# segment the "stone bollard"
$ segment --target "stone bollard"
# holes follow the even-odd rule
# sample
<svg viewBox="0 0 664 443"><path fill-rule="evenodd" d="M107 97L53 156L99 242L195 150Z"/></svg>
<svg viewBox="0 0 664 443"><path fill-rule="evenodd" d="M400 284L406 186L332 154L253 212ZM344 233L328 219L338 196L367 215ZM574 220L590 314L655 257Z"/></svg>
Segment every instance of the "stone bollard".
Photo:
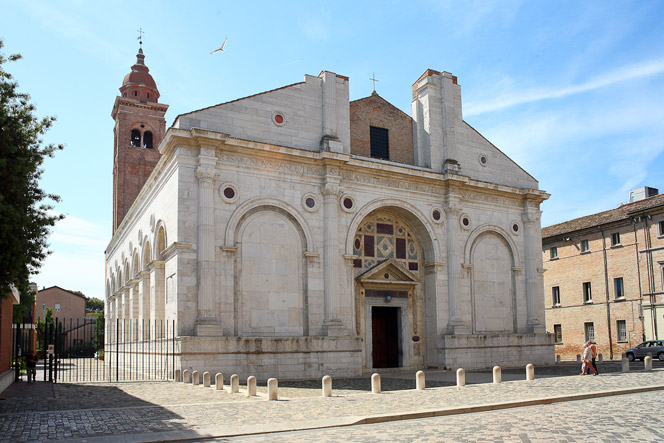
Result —
<svg viewBox="0 0 664 443"><path fill-rule="evenodd" d="M234 394L239 392L239 376L236 374L232 374L230 378L231 393Z"/></svg>
<svg viewBox="0 0 664 443"><path fill-rule="evenodd" d="M204 387L210 387L210 373L207 371L206 370L203 374L203 383Z"/></svg>
<svg viewBox="0 0 664 443"><path fill-rule="evenodd" d="M557 355L556 356L556 363L560 364L561 362L561 355L559 354Z"/></svg>
<svg viewBox="0 0 664 443"><path fill-rule="evenodd" d="M274 401L278 400L278 382L276 378L269 378L267 382L268 394L268 400L270 401Z"/></svg>
<svg viewBox="0 0 664 443"><path fill-rule="evenodd" d="M493 383L496 384L501 383L502 379L501 370L500 366L494 366L493 369Z"/></svg>
<svg viewBox="0 0 664 443"><path fill-rule="evenodd" d="M194 370L192 373L192 384L195 385L199 385L200 380L199 373L199 372Z"/></svg>
<svg viewBox="0 0 664 443"><path fill-rule="evenodd" d="M416 376L416 390L425 390L425 375L424 371L419 370L421 371L417 371Z"/></svg>
<svg viewBox="0 0 664 443"><path fill-rule="evenodd" d="M190 371L187 369L186 368L183 372L183 382L185 383L189 383L191 382L190 375Z"/></svg>
<svg viewBox="0 0 664 443"><path fill-rule="evenodd" d="M581 363L581 356L582 355L578 354L576 356L576 361L577 363Z"/></svg>
<svg viewBox="0 0 664 443"><path fill-rule="evenodd" d="M374 373L371 377L371 381L372 393L375 394L381 393L381 383L380 376L378 373Z"/></svg>
<svg viewBox="0 0 664 443"><path fill-rule="evenodd" d="M623 357L622 360L622 372L625 373L629 372L630 371L629 360L625 357Z"/></svg>
<svg viewBox="0 0 664 443"><path fill-rule="evenodd" d="M332 378L328 375L327 375L322 378L322 396L325 397L331 397L332 393Z"/></svg>
<svg viewBox="0 0 664 443"><path fill-rule="evenodd" d="M456 370L457 387L464 387L466 383L465 371L461 368L460 368Z"/></svg>
<svg viewBox="0 0 664 443"><path fill-rule="evenodd" d="M652 357L649 355L644 358L644 370L647 371L652 371Z"/></svg>
<svg viewBox="0 0 664 443"><path fill-rule="evenodd" d="M534 366L531 364L527 364L526 367L526 380L532 381L535 377L534 376Z"/></svg>
<svg viewBox="0 0 664 443"><path fill-rule="evenodd" d="M598 355L598 362L601 363L603 362L603 354L601 353L599 354Z"/></svg>
<svg viewBox="0 0 664 443"><path fill-rule="evenodd" d="M175 371L175 382L181 382L181 370L177 369Z"/></svg>
<svg viewBox="0 0 664 443"><path fill-rule="evenodd" d="M249 376L247 379L247 397L256 396L256 378L253 376Z"/></svg>
<svg viewBox="0 0 664 443"><path fill-rule="evenodd" d="M223 373L217 373L215 376L215 389L218 390L223 390Z"/></svg>

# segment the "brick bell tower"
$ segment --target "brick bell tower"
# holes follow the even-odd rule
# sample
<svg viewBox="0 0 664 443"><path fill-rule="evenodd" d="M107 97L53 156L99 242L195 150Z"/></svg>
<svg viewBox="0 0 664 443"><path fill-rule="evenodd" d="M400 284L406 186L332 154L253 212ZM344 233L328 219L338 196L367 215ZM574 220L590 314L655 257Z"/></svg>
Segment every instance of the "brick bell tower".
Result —
<svg viewBox="0 0 664 443"><path fill-rule="evenodd" d="M155 82L144 62L144 57L141 45L138 52L136 64L131 67L131 72L125 76L120 91L121 95L116 97L111 116L115 120L114 133L113 194L113 234L121 223L161 156L157 148L164 135L166 123L164 116L169 105L158 103L159 93Z"/></svg>

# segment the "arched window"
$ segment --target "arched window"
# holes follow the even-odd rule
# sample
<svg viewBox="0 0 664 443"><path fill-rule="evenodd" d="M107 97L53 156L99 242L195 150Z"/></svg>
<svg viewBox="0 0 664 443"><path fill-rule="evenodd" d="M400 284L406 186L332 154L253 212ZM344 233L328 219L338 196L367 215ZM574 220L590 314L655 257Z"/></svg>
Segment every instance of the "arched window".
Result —
<svg viewBox="0 0 664 443"><path fill-rule="evenodd" d="M131 131L131 136L130 145L134 147L139 147L141 144L141 135L139 130L135 129Z"/></svg>
<svg viewBox="0 0 664 443"><path fill-rule="evenodd" d="M143 135L143 147L147 149L152 149L153 147L153 140L152 133L149 131L145 131Z"/></svg>

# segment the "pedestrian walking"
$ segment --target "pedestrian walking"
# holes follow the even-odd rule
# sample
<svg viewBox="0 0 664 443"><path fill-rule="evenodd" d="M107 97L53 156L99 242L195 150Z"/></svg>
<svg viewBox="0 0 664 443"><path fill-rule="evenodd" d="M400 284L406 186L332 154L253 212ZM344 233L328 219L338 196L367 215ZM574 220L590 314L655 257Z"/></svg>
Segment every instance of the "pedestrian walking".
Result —
<svg viewBox="0 0 664 443"><path fill-rule="evenodd" d="M34 352L27 357L26 364L27 373L28 379L28 383L32 380L34 383L36 380L36 370L38 359L38 358Z"/></svg>
<svg viewBox="0 0 664 443"><path fill-rule="evenodd" d="M592 366L598 374L598 370L596 364L596 360L598 356L597 352L597 348L596 344L588 340L587 345L591 350L592 352L592 363L591 361ZM586 370L586 374L590 374L590 370L588 367Z"/></svg>
<svg viewBox="0 0 664 443"><path fill-rule="evenodd" d="M597 375L598 373L592 365L592 350L590 347L590 341L584 344L582 356L583 362L580 375L586 375L586 370L591 370L594 374L592 375Z"/></svg>

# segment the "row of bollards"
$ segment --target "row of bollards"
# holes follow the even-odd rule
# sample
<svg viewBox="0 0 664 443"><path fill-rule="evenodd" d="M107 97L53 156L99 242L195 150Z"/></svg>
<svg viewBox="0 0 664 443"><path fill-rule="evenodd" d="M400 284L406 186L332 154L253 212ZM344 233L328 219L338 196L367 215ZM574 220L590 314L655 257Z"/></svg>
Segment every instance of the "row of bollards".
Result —
<svg viewBox="0 0 664 443"><path fill-rule="evenodd" d="M182 371L178 370L175 371L175 381L198 385L200 381L200 376L198 371L190 371L186 369ZM271 378L267 380L268 400L273 401L278 399L278 382L276 378ZM322 397L332 397L332 379L328 374L322 378ZM381 377L377 372L371 375L371 393L376 394L381 393ZM256 379L254 376L247 377L247 396L257 396ZM416 374L416 390L424 390L426 385L424 371L419 370ZM459 368L456 372L456 381L457 387L464 387L466 383L465 369ZM230 376L230 392L234 394L239 392L239 377L236 373ZM502 382L502 371L500 366L493 366L493 384L498 384ZM215 374L215 390L223 390L224 377L222 373ZM531 381L535 379L534 364L528 364L526 367L526 380ZM210 372L203 372L203 383L204 387L210 387ZM652 370L652 357L648 356L644 358L645 370ZM622 363L622 372L629 372L629 360L623 356Z"/></svg>
<svg viewBox="0 0 664 443"><path fill-rule="evenodd" d="M630 371L630 362L627 357L623 353L622 362L622 372L626 373ZM648 356L644 357L644 370L647 371L652 371L652 358L649 354Z"/></svg>

